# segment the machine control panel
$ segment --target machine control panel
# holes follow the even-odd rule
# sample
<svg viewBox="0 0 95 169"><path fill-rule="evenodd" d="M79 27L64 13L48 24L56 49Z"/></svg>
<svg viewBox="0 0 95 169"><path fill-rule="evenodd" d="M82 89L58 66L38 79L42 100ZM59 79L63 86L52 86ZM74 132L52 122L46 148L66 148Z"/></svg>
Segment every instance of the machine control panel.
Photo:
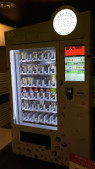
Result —
<svg viewBox="0 0 95 169"><path fill-rule="evenodd" d="M66 95L68 100L72 100L73 96L73 88L66 88Z"/></svg>

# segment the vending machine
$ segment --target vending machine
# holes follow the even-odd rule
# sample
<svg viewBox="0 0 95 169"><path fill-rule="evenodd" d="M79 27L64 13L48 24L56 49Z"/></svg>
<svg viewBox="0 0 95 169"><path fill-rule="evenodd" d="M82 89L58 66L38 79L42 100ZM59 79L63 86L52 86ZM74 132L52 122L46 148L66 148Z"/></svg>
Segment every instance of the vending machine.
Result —
<svg viewBox="0 0 95 169"><path fill-rule="evenodd" d="M71 152L89 159L92 159L92 148L93 150L92 141L91 118L92 103L91 99L92 83L91 84L92 72L91 59L94 53L93 42L94 36L92 26L94 22L93 22L90 11L87 11L79 13L76 9L70 6L63 6L57 9L52 16L51 20L44 22L6 32L5 35L6 46L8 62L9 82L9 88L10 106L12 130L12 144L13 152L17 154L24 155L34 158L50 162L68 166L69 164L69 153Z"/></svg>

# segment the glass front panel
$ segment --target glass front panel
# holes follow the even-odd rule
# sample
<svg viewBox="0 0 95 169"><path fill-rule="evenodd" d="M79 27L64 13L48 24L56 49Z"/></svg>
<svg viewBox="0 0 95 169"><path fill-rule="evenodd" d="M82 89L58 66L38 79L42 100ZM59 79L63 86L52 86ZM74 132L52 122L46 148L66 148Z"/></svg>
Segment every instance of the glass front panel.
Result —
<svg viewBox="0 0 95 169"><path fill-rule="evenodd" d="M14 97L18 97L17 98L17 104L19 108L19 110L14 111L15 117L17 119L14 119L15 123L18 124L48 129L57 130L58 121L57 116L57 90L56 69L56 51L54 47L49 47L51 48L45 48L29 49L11 50L10 53L11 70L12 80L12 90L15 95L16 96L13 97L14 103L16 99ZM16 86L15 88L13 87Z"/></svg>

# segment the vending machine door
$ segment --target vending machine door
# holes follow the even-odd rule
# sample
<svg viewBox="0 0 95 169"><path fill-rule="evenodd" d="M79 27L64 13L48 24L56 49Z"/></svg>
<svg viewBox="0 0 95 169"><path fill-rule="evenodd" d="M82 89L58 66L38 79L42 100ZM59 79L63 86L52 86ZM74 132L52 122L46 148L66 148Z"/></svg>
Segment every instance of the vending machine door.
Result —
<svg viewBox="0 0 95 169"><path fill-rule="evenodd" d="M13 47L15 48L10 49L10 58L11 76L12 88L13 110L13 122L16 124L28 126L32 127L56 130L58 129L58 103L57 105L58 96L57 91L58 87L58 83L57 79L59 75L57 75L58 69L58 63L57 63L59 59L58 56L58 44L56 43L43 43L45 44L27 45L25 47L21 46Z"/></svg>

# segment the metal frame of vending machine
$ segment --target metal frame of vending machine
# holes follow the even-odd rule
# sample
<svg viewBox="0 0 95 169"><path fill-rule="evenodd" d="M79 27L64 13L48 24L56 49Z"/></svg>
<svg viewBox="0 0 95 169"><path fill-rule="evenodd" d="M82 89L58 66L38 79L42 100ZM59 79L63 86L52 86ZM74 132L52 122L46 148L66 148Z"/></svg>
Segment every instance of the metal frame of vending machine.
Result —
<svg viewBox="0 0 95 169"><path fill-rule="evenodd" d="M92 54L92 39L91 32L92 28L91 23L91 12L89 11L79 13L76 9L70 6L63 6L54 12L50 21L45 22L6 32L5 35L6 46L8 62L9 82L10 110L11 114L12 134L12 147L14 153L24 155L46 161L68 166L69 164L69 153L71 152L89 159L92 159L92 155L91 112L91 76L90 57Z"/></svg>

